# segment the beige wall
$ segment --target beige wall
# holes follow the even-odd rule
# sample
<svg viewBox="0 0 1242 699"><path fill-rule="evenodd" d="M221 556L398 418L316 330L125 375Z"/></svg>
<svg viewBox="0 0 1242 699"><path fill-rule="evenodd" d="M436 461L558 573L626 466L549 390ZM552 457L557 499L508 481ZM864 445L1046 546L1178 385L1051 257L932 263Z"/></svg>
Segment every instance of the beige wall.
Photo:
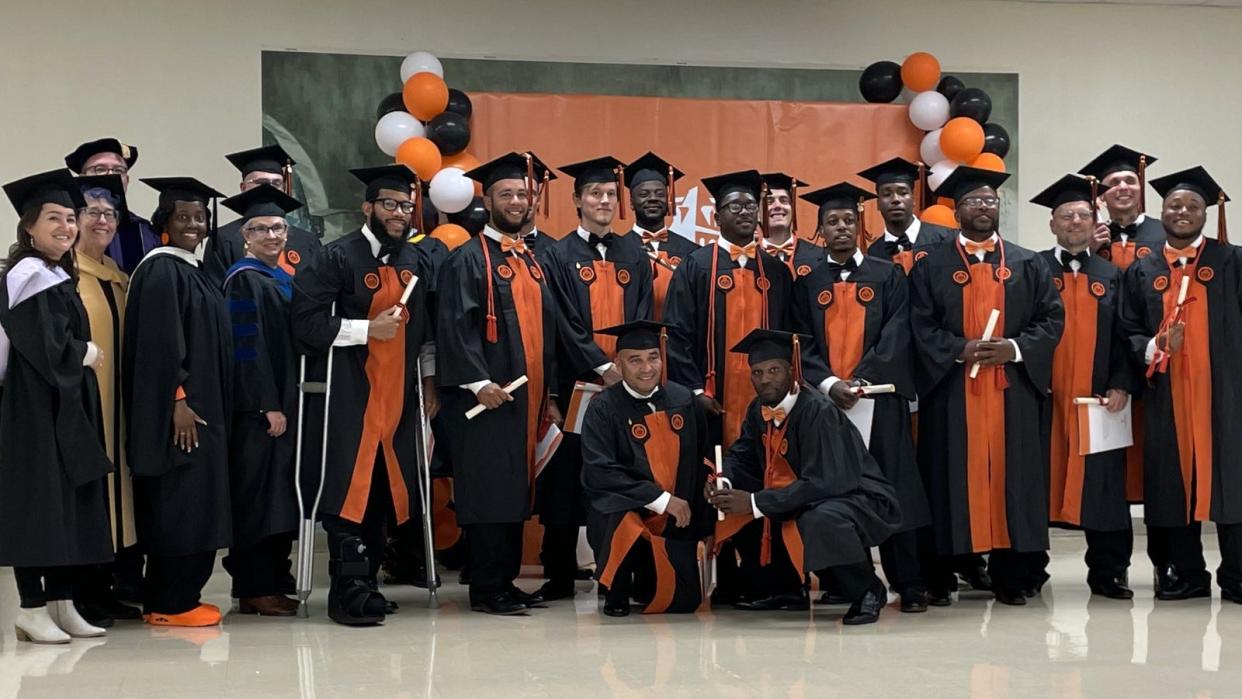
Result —
<svg viewBox="0 0 1242 699"><path fill-rule="evenodd" d="M262 49L398 54L421 48L446 56L588 61L808 67L859 67L920 49L935 53L948 71L1018 72L1021 86L1021 192L1023 200L1116 140L1161 155L1156 174L1203 162L1225 186L1242 194L1242 164L1226 159L1242 152L1236 114L1241 113L1242 9L965 1L873 0L869 2L633 0L589 3L582 0L220 0L190 3L183 0L0 0L0 179L5 181L60 165L62 155L81 140L112 134L141 147L137 176L192 174L230 193L239 179L220 154L256 145L260 135L259 62ZM1049 245L1044 212L1023 205L1020 239L1031 246ZM0 244L11 242L16 215L6 206L0 213ZM135 183L132 199L135 210L149 212L155 200L144 186Z"/></svg>

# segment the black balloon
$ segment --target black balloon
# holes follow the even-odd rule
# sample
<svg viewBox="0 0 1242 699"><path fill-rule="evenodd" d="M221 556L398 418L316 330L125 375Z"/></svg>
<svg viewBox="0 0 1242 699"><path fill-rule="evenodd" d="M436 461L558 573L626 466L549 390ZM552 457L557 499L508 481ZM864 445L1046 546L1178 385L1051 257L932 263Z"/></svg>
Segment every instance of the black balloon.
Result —
<svg viewBox="0 0 1242 699"><path fill-rule="evenodd" d="M473 236L480 233L489 221L489 214L485 207L481 197L476 196L466 208L459 212L446 215L449 223L460 225Z"/></svg>
<svg viewBox="0 0 1242 699"><path fill-rule="evenodd" d="M468 95L460 90L450 87L448 104L445 111L458 114L468 119L472 116L472 103Z"/></svg>
<svg viewBox="0 0 1242 699"><path fill-rule="evenodd" d="M950 113L952 118L963 117L968 117L982 124L986 123L992 111L992 102L990 96L980 88L965 88L959 92L951 102Z"/></svg>
<svg viewBox="0 0 1242 699"><path fill-rule="evenodd" d="M468 118L453 112L444 112L430 120L426 126L426 137L434 143L440 151L442 155L449 156L462 152L468 146L470 139L470 130Z"/></svg>
<svg viewBox="0 0 1242 699"><path fill-rule="evenodd" d="M401 92L395 92L385 97L379 104L376 111L376 117L377 121L385 115L395 111L407 111L404 105L403 96Z"/></svg>
<svg viewBox="0 0 1242 699"><path fill-rule="evenodd" d="M860 78L859 87L860 92L866 101L874 103L890 103L900 95L903 85L900 74L900 65L890 61L881 61L872 64L864 70Z"/></svg>
<svg viewBox="0 0 1242 699"><path fill-rule="evenodd" d="M1010 137L1006 130L998 124L994 123L988 123L984 125L985 144L982 152L992 153L1002 158L1006 157L1010 149Z"/></svg>
<svg viewBox="0 0 1242 699"><path fill-rule="evenodd" d="M965 87L964 83L956 77L951 75L944 75L935 89L944 96L951 102Z"/></svg>

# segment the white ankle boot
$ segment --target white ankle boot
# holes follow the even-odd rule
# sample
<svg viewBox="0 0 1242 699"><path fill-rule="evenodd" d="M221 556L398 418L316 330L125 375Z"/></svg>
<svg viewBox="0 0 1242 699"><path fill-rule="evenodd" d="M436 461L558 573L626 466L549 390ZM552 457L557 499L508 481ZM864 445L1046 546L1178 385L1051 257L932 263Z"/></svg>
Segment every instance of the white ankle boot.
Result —
<svg viewBox="0 0 1242 699"><path fill-rule="evenodd" d="M60 629L50 616L48 606L33 608L20 608L15 620L15 632L18 641L24 641L39 644L65 644L70 642L70 636Z"/></svg>
<svg viewBox="0 0 1242 699"><path fill-rule="evenodd" d="M47 609L52 620L59 628L73 638L89 638L103 636L107 633L105 629L91 625L78 613L72 600L55 600L49 602Z"/></svg>

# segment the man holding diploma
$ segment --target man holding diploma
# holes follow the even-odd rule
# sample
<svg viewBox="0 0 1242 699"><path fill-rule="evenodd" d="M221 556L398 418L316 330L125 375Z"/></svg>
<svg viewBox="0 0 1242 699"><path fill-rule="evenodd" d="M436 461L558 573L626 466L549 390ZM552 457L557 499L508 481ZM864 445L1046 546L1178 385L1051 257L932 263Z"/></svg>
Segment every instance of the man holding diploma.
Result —
<svg viewBox="0 0 1242 699"><path fill-rule="evenodd" d="M996 598L1004 604L1023 605L1043 584L1042 557L1048 546L1048 465L1041 439L1041 412L1050 384L1054 351L1063 329L1064 311L1045 261L1032 251L1004 241L998 236L999 188L1007 174L961 166L941 186L937 194L954 198L961 231L955 241L934 248L912 271L910 313L918 361L915 378L920 398L920 463L925 472L940 557L990 552L989 569ZM951 568L951 561L940 559L935 564Z"/></svg>
<svg viewBox="0 0 1242 699"><path fill-rule="evenodd" d="M1096 218L1090 180L1067 174L1033 199L1032 203L1052 209L1050 227L1058 242L1054 248L1040 253L1049 268L1065 309L1065 329L1054 354L1049 434L1050 496L1050 520L1054 523L1085 530L1087 581L1092 593L1115 599L1132 599L1127 576L1133 543L1126 491L1126 450L1119 448L1082 455L1084 448L1092 444L1092 435L1080 431L1080 417L1089 407L1075 404L1076 399L1099 397L1109 414L1124 411L1136 376L1120 335L1114 331L1121 294L1121 270L1089 251Z"/></svg>
<svg viewBox="0 0 1242 699"><path fill-rule="evenodd" d="M1224 204L1229 198L1201 166L1153 180L1152 187L1163 197L1162 220L1167 240L1160 253L1137 260L1126 272L1120 326L1132 356L1146 368L1149 383L1144 392L1145 421L1144 488L1145 518L1152 551L1161 552L1166 560L1156 560L1156 599L1173 600L1210 597L1211 578L1202 554L1201 527L1203 521L1216 522L1222 560L1216 576L1224 599L1242 604L1242 484L1236 459L1242 448L1242 369L1237 354L1242 337L1242 253L1226 241ZM1217 239L1208 239L1203 232L1208 207L1219 205Z"/></svg>
<svg viewBox="0 0 1242 699"><path fill-rule="evenodd" d="M902 267L885 259L864 256L856 241L861 203L875 196L846 182L802 195L818 207L817 236L827 244L827 261L795 281L791 312L796 330L815 339L805 356L806 380L845 412L857 406L862 386L892 384L895 391L864 398L873 405L868 448L897 494L902 513L901 529L879 546L883 568L891 588L900 595L902 612L927 611L927 581L923 578L918 553L918 530L930 524L930 511L921 477L915 461L909 405L915 394L912 367L912 343L909 327L908 284Z"/></svg>

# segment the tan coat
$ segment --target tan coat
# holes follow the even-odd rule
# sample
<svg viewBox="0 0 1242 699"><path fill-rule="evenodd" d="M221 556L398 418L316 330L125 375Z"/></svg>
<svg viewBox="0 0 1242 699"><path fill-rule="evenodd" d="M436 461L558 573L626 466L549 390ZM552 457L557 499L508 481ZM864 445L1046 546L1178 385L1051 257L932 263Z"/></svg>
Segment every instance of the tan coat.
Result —
<svg viewBox="0 0 1242 699"><path fill-rule="evenodd" d="M124 443L125 433L120 387L121 345L128 278L107 255L100 263L83 255L78 255L79 293L88 317L92 340L103 351L104 367L97 371L107 455L117 470L108 476L109 509L114 547L120 548L136 544L131 473L126 461ZM105 287L111 290L111 304Z"/></svg>

